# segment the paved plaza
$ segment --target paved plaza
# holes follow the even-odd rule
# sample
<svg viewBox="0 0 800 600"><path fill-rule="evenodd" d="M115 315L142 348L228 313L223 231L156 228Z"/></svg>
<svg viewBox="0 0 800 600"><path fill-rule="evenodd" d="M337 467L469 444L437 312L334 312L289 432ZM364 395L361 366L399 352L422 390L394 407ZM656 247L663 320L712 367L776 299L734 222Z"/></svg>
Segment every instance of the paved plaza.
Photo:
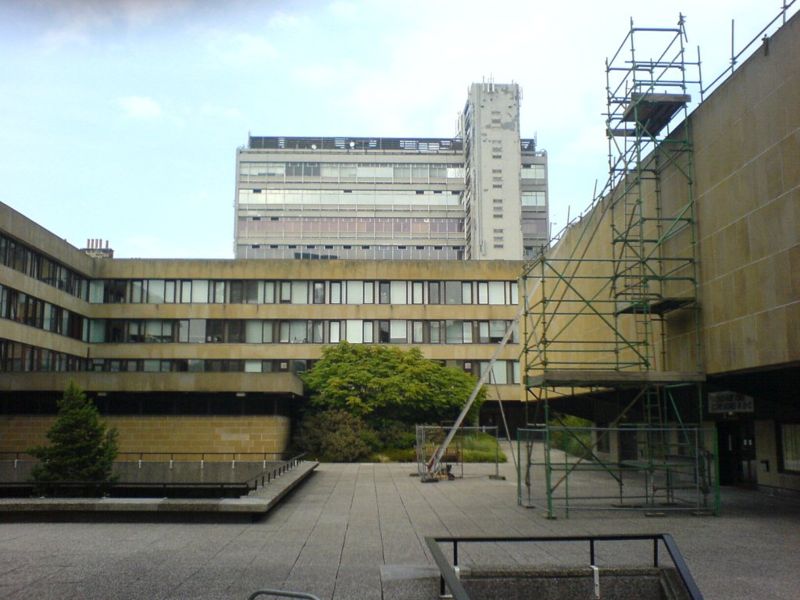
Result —
<svg viewBox="0 0 800 600"><path fill-rule="evenodd" d="M675 537L706 599L765 598L794 600L800 596L800 503L795 499L775 498L762 493L726 489L723 494L723 514L719 517L673 516L650 518L637 513L574 514L568 519L546 520L539 509L518 507L512 466L502 467L509 480L494 481L467 469L466 479L426 485L410 475L416 466L405 464L323 464L296 492L259 522L222 524L196 523L5 523L0 526L0 598L172 599L245 599L254 590L271 587L311 592L323 599L381 599L381 570L392 572L391 565L431 565L423 539L430 535L547 535L669 532ZM586 547L464 546L461 552L461 563L502 564L586 564ZM599 547L600 564L623 561L645 563L650 555L649 546L622 549Z"/></svg>

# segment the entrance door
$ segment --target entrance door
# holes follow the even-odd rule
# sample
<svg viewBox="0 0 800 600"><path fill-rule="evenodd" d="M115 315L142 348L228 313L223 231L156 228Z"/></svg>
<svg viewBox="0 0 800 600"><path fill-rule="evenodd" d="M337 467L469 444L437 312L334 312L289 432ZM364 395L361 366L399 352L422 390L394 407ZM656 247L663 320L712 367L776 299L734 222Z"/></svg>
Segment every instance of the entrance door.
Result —
<svg viewBox="0 0 800 600"><path fill-rule="evenodd" d="M725 485L736 485L753 488L756 484L754 432L754 424L752 420L738 420L736 421L722 421L717 424L718 433L719 449L720 484Z"/></svg>

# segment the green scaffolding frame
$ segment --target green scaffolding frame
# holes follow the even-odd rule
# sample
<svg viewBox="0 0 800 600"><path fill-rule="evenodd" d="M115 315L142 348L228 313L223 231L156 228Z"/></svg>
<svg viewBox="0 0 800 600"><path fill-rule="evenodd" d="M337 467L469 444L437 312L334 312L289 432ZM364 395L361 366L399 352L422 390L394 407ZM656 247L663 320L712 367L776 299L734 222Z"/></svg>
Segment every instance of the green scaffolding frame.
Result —
<svg viewBox="0 0 800 600"><path fill-rule="evenodd" d="M704 374L698 290L697 250L692 133L689 118L690 88L702 89L699 60L687 60L684 21L682 14L674 28L642 28L633 25L615 53L606 61L608 181L589 208L571 228L570 253L557 244L524 267L522 281L524 294L523 345L526 380L526 417L530 424L529 404L535 408L534 421L542 424L548 517L553 517L553 499L560 485L569 488L570 469L557 482L552 479L551 433L554 426L577 439L578 435L562 425L553 425L552 401L624 394L624 408L610 424L612 428L624 420L635 419L643 441L640 456L643 472L657 469L654 462L672 454L658 430L685 429L684 438L701 429ZM691 321L693 365L671 372L667 350L667 320L674 314ZM592 244L601 243L605 234L611 247L601 257L592 252ZM681 117L677 128L669 129L674 117ZM585 450L597 460L593 447Z"/></svg>

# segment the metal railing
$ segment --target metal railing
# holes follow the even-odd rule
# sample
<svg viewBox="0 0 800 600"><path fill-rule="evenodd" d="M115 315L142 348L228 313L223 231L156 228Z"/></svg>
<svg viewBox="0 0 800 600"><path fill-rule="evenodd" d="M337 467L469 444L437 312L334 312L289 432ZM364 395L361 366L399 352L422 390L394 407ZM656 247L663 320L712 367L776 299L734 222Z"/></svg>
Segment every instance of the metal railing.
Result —
<svg viewBox="0 0 800 600"><path fill-rule="evenodd" d="M281 475L294 468L302 461L306 454L302 453L270 469L266 470L245 482L249 488L253 491L257 490L259 486L259 481L262 488Z"/></svg>
<svg viewBox="0 0 800 600"><path fill-rule="evenodd" d="M197 462L197 457L193 460L176 460L175 456L188 456L199 457L201 469L206 456L232 456L231 465L235 467L236 457L248 455L263 459L264 469L256 475L240 482L208 482L194 481L172 482L163 481L141 482L105 482L68 480L48 482L39 484L30 481L20 482L0 482L0 487L7 489L19 489L24 490L38 486L56 493L83 491L99 495L108 492L116 486L133 490L188 490L193 489L202 490L237 491L244 495L264 487L302 462L305 456L305 452L275 464L273 460L268 468L266 456L286 456L282 453L224 453L220 452L204 453L133 452L124 452L117 455L131 455L137 458L130 462L138 462L140 467L144 463L168 463L171 469L174 462ZM21 460L39 462L25 452L0 452L0 460L13 460L15 470ZM145 456L169 457L169 461L146 461Z"/></svg>
<svg viewBox="0 0 800 600"><path fill-rule="evenodd" d="M663 533L661 534L636 534L577 536L496 537L426 537L425 542L440 572L440 595L445 596L448 589L454 600L469 600L469 596L460 579L457 571L459 543L548 543L589 542L589 567L596 568L596 545L600 542L652 541L652 566L659 569L659 545L663 543L675 569L691 600L703 600L703 596L698 587L677 545L671 535ZM452 564L446 557L439 543L452 543Z"/></svg>

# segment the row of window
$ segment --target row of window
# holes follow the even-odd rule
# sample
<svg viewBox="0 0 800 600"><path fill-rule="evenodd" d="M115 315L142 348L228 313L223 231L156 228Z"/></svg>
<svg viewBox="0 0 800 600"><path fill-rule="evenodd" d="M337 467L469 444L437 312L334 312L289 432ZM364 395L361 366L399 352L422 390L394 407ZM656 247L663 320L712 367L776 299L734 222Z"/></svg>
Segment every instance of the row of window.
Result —
<svg viewBox="0 0 800 600"><path fill-rule="evenodd" d="M280 372L303 372L313 366L313 360L297 359L243 360L237 359L88 359L0 338L0 372L73 372L82 371L119 372L250 372L257 373ZM489 384L517 384L521 381L519 361L501 360L494 363ZM460 368L477 376L482 374L488 369L489 361L450 361L441 361L448 366Z"/></svg>
<svg viewBox="0 0 800 600"><path fill-rule="evenodd" d="M514 281L375 281L353 280L340 281L208 280L178 280L144 279L139 280L92 280L90 287L89 301L93 303L160 303L301 304L385 304L404 305L411 304L440 305L484 304L493 305L518 305L518 285Z"/></svg>
<svg viewBox="0 0 800 600"><path fill-rule="evenodd" d="M319 217L250 216L239 218L238 231L239 236L257 235L262 234L272 237L335 237L343 234L348 235L357 234L359 238L369 235L381 237L413 237L417 239L423 236L429 237L433 234L463 233L465 220L458 218L442 218L400 217L396 218L350 217Z"/></svg>
<svg viewBox="0 0 800 600"><path fill-rule="evenodd" d="M545 165L541 164L526 164L521 167L520 175L522 179L546 179L546 170Z"/></svg>
<svg viewBox="0 0 800 600"><path fill-rule="evenodd" d="M88 370L102 372L249 372L254 373L287 372L300 373L309 370L315 361L302 359L247 360L233 359L171 359L165 360L143 359L90 359L88 363ZM494 363L488 383L502 385L520 383L520 369L518 361L499 360ZM445 361L445 365L459 368L478 377L489 368L489 361Z"/></svg>
<svg viewBox="0 0 800 600"><path fill-rule="evenodd" d="M290 244L258 244L246 243L237 245L236 254L237 258L326 260L343 259L366 260L464 260L464 246L414 245L381 245L369 244L365 245L341 244L306 245Z"/></svg>
<svg viewBox="0 0 800 600"><path fill-rule="evenodd" d="M269 180L294 181L367 182L408 183L427 183L433 181L449 179L464 179L464 167L459 164L435 164L401 163L397 164L375 163L355 164L351 163L305 162L242 162L239 166L239 180L244 183Z"/></svg>
<svg viewBox="0 0 800 600"><path fill-rule="evenodd" d="M477 321L447 320L305 320L182 319L154 320L130 320L102 319L90 321L89 342L96 343L304 343L332 344L345 340L352 343L483 344L500 342L513 321L499 320ZM515 324L510 341L517 344L519 335Z"/></svg>
<svg viewBox="0 0 800 600"><path fill-rule="evenodd" d="M31 372L42 371L51 372L74 371L82 371L86 369L86 359L80 357L5 339L0 339L0 372Z"/></svg>
<svg viewBox="0 0 800 600"><path fill-rule="evenodd" d="M529 206L542 207L546 206L546 193L543 191L523 191L521 194L521 202L522 206Z"/></svg>
<svg viewBox="0 0 800 600"><path fill-rule="evenodd" d="M238 204L243 205L263 204L276 205L349 205L386 206L388 211L391 207L417 205L458 207L461 203L459 190L451 190L442 192L426 190L332 190L266 189L243 189L238 192Z"/></svg>
<svg viewBox="0 0 800 600"><path fill-rule="evenodd" d="M0 284L0 317L30 326L70 337L74 339L85 339L85 331L86 323L85 317L58 306Z"/></svg>
<svg viewBox="0 0 800 600"><path fill-rule="evenodd" d="M81 276L76 272L30 248L25 244L4 235L0 234L0 264L20 272L30 277L44 282L79 298L86 298L88 284L87 279Z"/></svg>

